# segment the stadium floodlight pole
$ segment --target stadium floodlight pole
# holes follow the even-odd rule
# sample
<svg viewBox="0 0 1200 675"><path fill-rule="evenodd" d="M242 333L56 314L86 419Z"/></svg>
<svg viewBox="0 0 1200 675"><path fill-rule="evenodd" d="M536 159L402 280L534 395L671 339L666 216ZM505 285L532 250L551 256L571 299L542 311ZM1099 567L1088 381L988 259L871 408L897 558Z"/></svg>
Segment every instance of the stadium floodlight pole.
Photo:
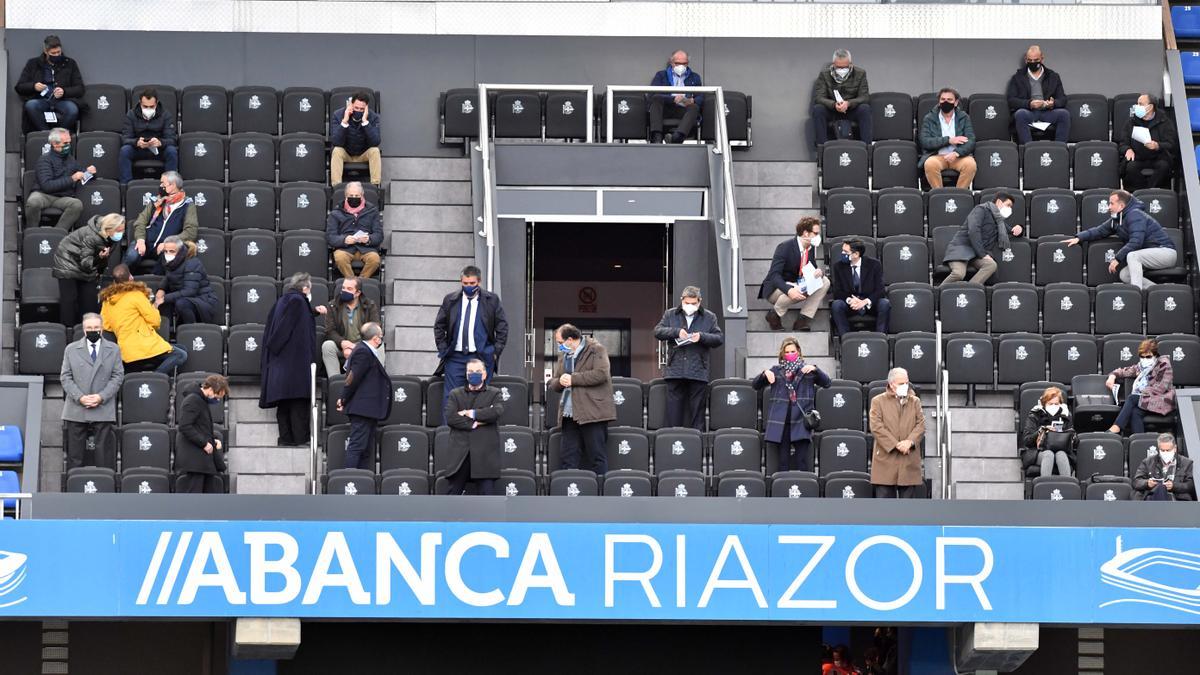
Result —
<svg viewBox="0 0 1200 675"><path fill-rule="evenodd" d="M311 494L319 494L319 457L317 447L318 412L316 398L317 366L313 362L310 366L310 423L312 432L310 434L310 466L311 472L310 476Z"/></svg>

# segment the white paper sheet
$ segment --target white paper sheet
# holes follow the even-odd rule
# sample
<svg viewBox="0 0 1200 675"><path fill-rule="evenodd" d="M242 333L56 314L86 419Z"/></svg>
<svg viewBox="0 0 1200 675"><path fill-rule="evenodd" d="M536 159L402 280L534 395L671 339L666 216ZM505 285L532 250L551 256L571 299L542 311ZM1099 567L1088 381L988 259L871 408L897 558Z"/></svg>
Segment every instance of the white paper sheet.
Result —
<svg viewBox="0 0 1200 675"><path fill-rule="evenodd" d="M1131 138L1145 145L1151 139L1150 130L1146 127L1136 126L1132 128Z"/></svg>
<svg viewBox="0 0 1200 675"><path fill-rule="evenodd" d="M1121 385L1115 383L1112 388L1113 402L1118 405L1120 404L1119 398L1119 394Z"/></svg>
<svg viewBox="0 0 1200 675"><path fill-rule="evenodd" d="M845 101L841 94L839 90L836 89L833 91L835 100L837 103L841 103Z"/></svg>
<svg viewBox="0 0 1200 675"><path fill-rule="evenodd" d="M1029 124L1030 127L1035 129L1039 131L1046 131L1051 125L1051 123L1042 121L1044 122L1034 122Z"/></svg>
<svg viewBox="0 0 1200 675"><path fill-rule="evenodd" d="M45 111L44 114L44 119L46 123L51 124L57 123L58 119L56 113L52 111Z"/></svg>
<svg viewBox="0 0 1200 675"><path fill-rule="evenodd" d="M821 289L823 280L817 276L818 269L810 262L802 269L803 277L803 282L797 285L805 295L811 295Z"/></svg>

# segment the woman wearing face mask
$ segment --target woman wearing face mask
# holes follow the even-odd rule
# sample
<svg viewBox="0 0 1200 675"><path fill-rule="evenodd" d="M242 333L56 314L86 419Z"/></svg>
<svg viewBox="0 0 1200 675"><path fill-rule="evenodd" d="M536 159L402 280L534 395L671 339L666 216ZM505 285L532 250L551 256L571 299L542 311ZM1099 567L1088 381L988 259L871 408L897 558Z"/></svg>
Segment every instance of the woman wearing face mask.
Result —
<svg viewBox="0 0 1200 675"><path fill-rule="evenodd" d="M295 273L287 282L286 290L273 307L264 326L261 354L261 371L262 387L259 404L260 408L277 408L278 446L299 446L308 444L310 435L310 367L314 362L315 350L315 315L325 315L327 308L322 304L313 309L311 297L311 276L306 273Z"/></svg>
<svg viewBox="0 0 1200 675"><path fill-rule="evenodd" d="M1022 436L1023 450L1021 456L1023 467L1027 473L1030 466L1040 465L1040 476L1050 476L1056 467L1058 475L1070 476L1075 462L1075 448L1070 444L1064 449L1048 448L1049 433L1070 431L1071 422L1070 413L1064 402L1063 392L1056 387L1049 387L1044 391L1037 404L1029 411L1024 424Z"/></svg>
<svg viewBox="0 0 1200 675"><path fill-rule="evenodd" d="M220 406L228 391L227 379L220 375L210 375L198 386L193 385L181 392L184 398L179 411L175 445L176 449L175 466L181 477L176 487L179 493L223 493L223 483L218 475L226 471L224 455L226 449L216 432L213 421L213 408Z"/></svg>
<svg viewBox="0 0 1200 675"><path fill-rule="evenodd" d="M1105 383L1110 389L1117 384L1117 379L1134 378L1119 414L1109 431L1113 433L1122 433L1125 429L1130 433L1141 433L1145 431L1144 416L1147 412L1158 415L1170 415L1175 409L1175 392L1173 386L1173 369L1170 357L1159 355L1157 340L1148 339L1141 342L1138 350L1139 358L1138 363L1111 371Z"/></svg>
<svg viewBox="0 0 1200 675"><path fill-rule="evenodd" d="M196 257L197 245L192 242L184 242L179 236L170 236L162 243L162 262L166 273L155 294L154 306L175 326L191 323L224 323L223 318L217 316L216 308L218 299L210 283L204 266Z"/></svg>
<svg viewBox="0 0 1200 675"><path fill-rule="evenodd" d="M1010 248L1009 235L1018 236L1023 232L1020 225L1009 226L1008 222L1012 215L1013 197L1005 192L997 192L992 201L979 204L973 208L947 247L943 262L949 266L950 272L943 283L962 281L965 277L968 265L976 269L969 283L982 285L997 269L996 260L1004 249Z"/></svg>
<svg viewBox="0 0 1200 675"><path fill-rule="evenodd" d="M810 452L812 433L804 423L804 414L813 411L816 387L828 387L832 380L818 366L804 362L798 340L793 337L783 339L779 353L779 364L766 369L755 378L753 385L757 391L770 386L764 439L767 443L768 451L775 450L779 459L778 471L792 470L811 471Z"/></svg>
<svg viewBox="0 0 1200 675"><path fill-rule="evenodd" d="M109 257L114 245L122 240L125 230L125 218L119 214L112 213L91 218L88 223L67 235L56 248L52 264L52 275L58 280L60 293L60 321L68 327L72 327L81 320L82 315L89 312L100 313L100 307L97 295L99 278L108 264Z"/></svg>

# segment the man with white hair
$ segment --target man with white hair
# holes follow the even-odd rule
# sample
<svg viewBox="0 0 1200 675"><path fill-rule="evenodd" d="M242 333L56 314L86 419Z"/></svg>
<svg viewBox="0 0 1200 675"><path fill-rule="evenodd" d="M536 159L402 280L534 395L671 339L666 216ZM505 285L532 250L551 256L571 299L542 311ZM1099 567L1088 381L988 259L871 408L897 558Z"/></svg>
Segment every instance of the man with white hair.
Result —
<svg viewBox="0 0 1200 675"><path fill-rule="evenodd" d="M25 207L25 220L27 228L39 226L42 211L49 207L60 209L62 213L55 226L68 230L72 229L82 212L82 202L75 196L77 188L89 175L94 176L97 170L94 166L82 167L71 153L71 141L70 132L63 128L53 128L48 135L50 150L40 156L36 164L36 184L34 190L27 197Z"/></svg>
<svg viewBox="0 0 1200 675"><path fill-rule="evenodd" d="M356 262L362 262L362 271L357 276L364 278L373 278L380 265L380 248L384 236L380 213L377 207L364 199L364 187L359 181L346 184L344 202L332 209L327 218L326 233L327 243L332 253L334 263L343 278L351 278L356 276L351 265Z"/></svg>
<svg viewBox="0 0 1200 675"><path fill-rule="evenodd" d="M924 415L920 400L911 390L907 370L897 367L888 372L888 390L873 398L870 405L869 420L870 432L874 437L871 480L876 498L915 498L915 487L923 482L921 446L925 431Z"/></svg>
<svg viewBox="0 0 1200 675"><path fill-rule="evenodd" d="M845 133L838 132L839 139L850 136L848 130L851 122L858 124L859 139L869 144L873 139L869 86L865 70L853 64L850 52L845 49L837 49L833 55L831 63L821 70L815 81L812 96L812 114L815 142L818 146L829 140L829 123L833 122L846 129Z"/></svg>
<svg viewBox="0 0 1200 675"><path fill-rule="evenodd" d="M177 171L166 171L160 177L160 185L157 197L145 206L133 224L134 235L122 262L132 267L144 259L155 260L155 274L163 274L163 267L158 258L162 254L165 241L170 237L177 236L184 242L196 242L198 235L198 211L192 200L183 190L183 179Z"/></svg>
<svg viewBox="0 0 1200 675"><path fill-rule="evenodd" d="M1145 458L1138 467L1132 481L1134 500L1157 501L1190 501L1194 500L1193 485L1193 470L1192 461L1188 457L1178 453L1174 436L1169 433L1160 433L1157 438L1157 452Z"/></svg>
<svg viewBox="0 0 1200 675"><path fill-rule="evenodd" d="M117 400L124 377L124 372L120 350L117 345L103 337L101 315L90 312L82 316L83 338L67 345L64 353L60 376L64 397L62 416L64 423L64 441L68 469L84 466L101 466L116 467L116 458L112 430L116 422ZM87 441L90 434L94 439L94 444L89 449Z"/></svg>

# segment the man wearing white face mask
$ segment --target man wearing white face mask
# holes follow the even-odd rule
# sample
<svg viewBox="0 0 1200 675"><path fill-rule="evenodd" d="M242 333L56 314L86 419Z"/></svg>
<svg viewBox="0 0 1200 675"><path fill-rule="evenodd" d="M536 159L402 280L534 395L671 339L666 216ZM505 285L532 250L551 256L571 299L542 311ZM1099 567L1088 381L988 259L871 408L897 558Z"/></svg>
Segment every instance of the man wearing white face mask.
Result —
<svg viewBox="0 0 1200 675"><path fill-rule="evenodd" d="M796 225L796 237L788 239L777 246L767 275L761 285L758 297L774 304L766 313L766 322L772 330L783 330L782 318L792 306L799 305L800 315L792 326L795 331L810 331L811 322L831 285L816 260L817 252L821 242L821 225L819 219L812 217L802 217Z"/></svg>
<svg viewBox="0 0 1200 675"><path fill-rule="evenodd" d="M174 112L161 105L154 88L141 89L138 103L127 112L122 131L122 145L119 156L119 182L124 187L132 178L132 163L136 160L158 159L162 161L164 172L178 171L178 155Z"/></svg>
<svg viewBox="0 0 1200 675"><path fill-rule="evenodd" d="M683 426L703 431L703 401L710 375L709 366L710 350L723 344L723 334L714 313L702 307L700 288L688 286L683 289L680 306L668 309L655 328L655 337L667 344L668 352L667 365L663 372L667 387L666 427Z"/></svg>
<svg viewBox="0 0 1200 675"><path fill-rule="evenodd" d="M1188 457L1178 453L1173 434L1163 433L1157 437L1158 452L1148 457L1141 462L1133 478L1133 496L1135 500L1156 501L1193 501L1193 463Z"/></svg>
<svg viewBox="0 0 1200 675"><path fill-rule="evenodd" d="M1125 162L1122 172L1123 187L1126 191L1133 192L1145 188L1168 187L1179 142L1174 122L1165 115L1158 112L1159 101L1154 95L1142 94L1132 109L1132 115L1127 118L1119 135L1114 131L1114 138L1119 144L1118 150ZM1144 170L1149 171L1149 176L1143 175Z"/></svg>
<svg viewBox="0 0 1200 675"><path fill-rule="evenodd" d="M673 143L682 143L692 131L698 119L704 98L703 94L656 94L651 96L649 108L651 143L659 143L663 141L663 122L664 116L681 120L667 141ZM690 69L688 53L682 50L676 50L670 57L666 68L656 73L650 86L702 86L701 76Z"/></svg>
<svg viewBox="0 0 1200 675"><path fill-rule="evenodd" d="M852 64L850 51L838 48L833 55L832 62L819 73L814 84L812 99L812 114L815 143L819 145L829 140L829 122L834 121L840 124L857 123L859 132L859 139L870 145L873 139L869 86L865 70ZM838 137L849 136L839 132Z"/></svg>
<svg viewBox="0 0 1200 675"><path fill-rule="evenodd" d="M1021 225L1008 226L1007 221L1012 215L1013 198L1009 193L997 192L993 201L979 204L970 211L966 220L949 244L942 261L950 267L950 273L943 283L957 282L964 279L968 265L977 270L970 280L970 283L982 285L997 269L996 257L1005 249L1010 247L1009 236L1019 236L1022 232Z"/></svg>
<svg viewBox="0 0 1200 675"><path fill-rule="evenodd" d="M871 480L876 498L912 498L916 496L915 487L923 482L921 446L925 431L924 415L919 398L911 391L907 371L902 368L893 368L888 374L888 390L874 397L870 404L869 427L874 439Z"/></svg>

